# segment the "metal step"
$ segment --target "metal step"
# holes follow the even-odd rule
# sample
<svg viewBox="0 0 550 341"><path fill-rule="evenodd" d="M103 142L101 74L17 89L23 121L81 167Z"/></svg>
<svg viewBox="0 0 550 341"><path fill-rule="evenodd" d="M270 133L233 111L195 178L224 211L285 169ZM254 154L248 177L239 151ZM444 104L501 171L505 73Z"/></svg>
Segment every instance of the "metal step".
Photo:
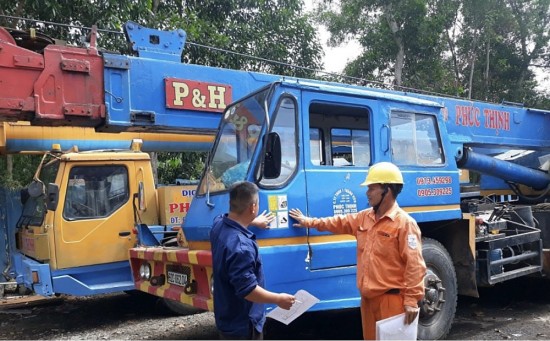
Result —
<svg viewBox="0 0 550 341"><path fill-rule="evenodd" d="M529 274L542 271L542 266L538 265L532 265L525 267L500 273L501 274L492 275L489 280L489 284L494 284Z"/></svg>

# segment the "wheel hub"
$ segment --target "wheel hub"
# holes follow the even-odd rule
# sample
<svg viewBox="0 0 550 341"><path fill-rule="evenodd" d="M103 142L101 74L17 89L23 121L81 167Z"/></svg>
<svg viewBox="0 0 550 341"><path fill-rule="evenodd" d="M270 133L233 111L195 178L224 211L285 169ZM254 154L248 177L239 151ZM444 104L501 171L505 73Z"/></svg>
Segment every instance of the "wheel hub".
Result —
<svg viewBox="0 0 550 341"><path fill-rule="evenodd" d="M424 298L420 301L420 317L430 317L436 314L441 308L445 301L444 297L445 289L442 285L441 281L437 275L432 271L428 270L427 274L424 279L425 289L425 294Z"/></svg>

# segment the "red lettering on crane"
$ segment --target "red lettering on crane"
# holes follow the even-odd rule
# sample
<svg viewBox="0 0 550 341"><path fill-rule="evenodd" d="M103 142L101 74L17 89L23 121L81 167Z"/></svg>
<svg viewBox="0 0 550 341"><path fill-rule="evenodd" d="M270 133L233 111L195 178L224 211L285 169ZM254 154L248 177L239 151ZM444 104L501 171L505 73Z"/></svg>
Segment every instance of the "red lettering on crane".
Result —
<svg viewBox="0 0 550 341"><path fill-rule="evenodd" d="M499 130L503 130L510 131L510 113L506 111L502 111L490 109L485 109L483 113L485 117L485 128Z"/></svg>
<svg viewBox="0 0 550 341"><path fill-rule="evenodd" d="M480 122L480 109L476 107L456 105L455 109L456 113L455 124L468 127L480 127L481 123Z"/></svg>

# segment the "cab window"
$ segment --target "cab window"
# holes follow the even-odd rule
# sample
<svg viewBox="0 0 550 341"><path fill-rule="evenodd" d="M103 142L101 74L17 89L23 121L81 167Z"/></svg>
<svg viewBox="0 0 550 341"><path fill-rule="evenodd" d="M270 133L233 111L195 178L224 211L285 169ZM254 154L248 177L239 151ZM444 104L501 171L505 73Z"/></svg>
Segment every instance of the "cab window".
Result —
<svg viewBox="0 0 550 341"><path fill-rule="evenodd" d="M126 167L122 166L78 166L71 169L68 182L63 214L66 220L88 219L108 216L129 200L128 176Z"/></svg>
<svg viewBox="0 0 550 341"><path fill-rule="evenodd" d="M339 106L330 104L316 103L312 103L310 107L309 151L311 163L316 166L349 167L366 167L370 164L371 158L370 143L369 120L368 121L369 113L367 109L363 108Z"/></svg>
<svg viewBox="0 0 550 341"><path fill-rule="evenodd" d="M271 132L275 132L279 135L281 143L281 172L278 178L272 179L262 179L260 183L264 186L277 187L286 183L295 172L297 165L297 158L296 133L297 129L296 124L296 105L293 99L287 97L282 99L277 110L275 118Z"/></svg>
<svg viewBox="0 0 550 341"><path fill-rule="evenodd" d="M392 112L391 117L391 143L392 161L397 165L417 165L421 166L430 165L440 165L444 163L444 156L442 150L441 142L437 128L435 117L431 115L402 112Z"/></svg>

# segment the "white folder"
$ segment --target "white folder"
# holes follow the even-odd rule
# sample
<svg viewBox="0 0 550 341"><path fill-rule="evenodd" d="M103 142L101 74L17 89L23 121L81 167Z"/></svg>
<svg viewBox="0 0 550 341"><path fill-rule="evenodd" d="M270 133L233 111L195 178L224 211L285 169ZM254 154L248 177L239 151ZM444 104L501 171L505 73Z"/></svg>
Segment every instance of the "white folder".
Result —
<svg viewBox="0 0 550 341"><path fill-rule="evenodd" d="M419 314L415 319L410 325L405 325L405 313L401 313L401 314L393 316L389 318L382 320L376 322L376 340L417 340L418 322Z"/></svg>

